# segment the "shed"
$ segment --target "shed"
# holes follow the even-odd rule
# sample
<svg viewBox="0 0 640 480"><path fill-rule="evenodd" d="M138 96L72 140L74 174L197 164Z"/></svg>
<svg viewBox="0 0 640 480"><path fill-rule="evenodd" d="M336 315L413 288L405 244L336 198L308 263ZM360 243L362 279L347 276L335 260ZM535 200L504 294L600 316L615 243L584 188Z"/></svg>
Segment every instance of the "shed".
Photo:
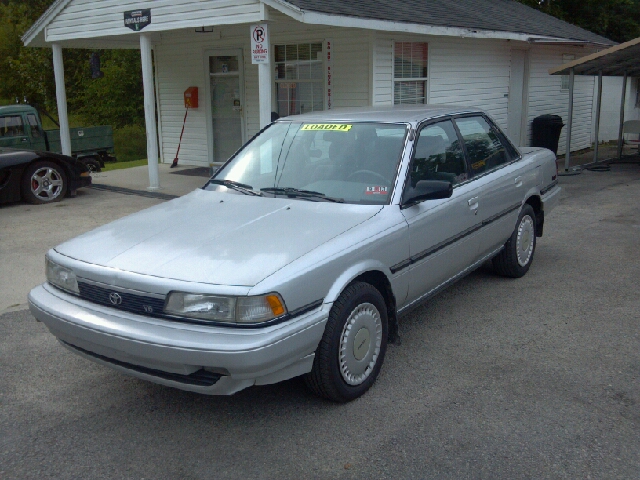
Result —
<svg viewBox="0 0 640 480"><path fill-rule="evenodd" d="M179 161L186 164L210 166L221 162L269 122L273 111L281 116L323 109L415 103L467 105L485 109L518 145L529 145L531 119L548 112L566 116L569 94L567 78L549 76L549 69L613 44L607 39L530 8L514 0L407 0L403 2L361 0L144 0L58 0L22 37L26 46L53 48L59 112L63 134L67 129L62 48L140 48L142 58L150 181L150 188L159 188L156 158L171 163L176 152L185 115L184 90L197 86L200 103L188 113ZM587 77L575 81L573 149L591 145L594 80ZM268 32L268 41L260 43L264 63L253 64L252 37L258 25Z"/></svg>

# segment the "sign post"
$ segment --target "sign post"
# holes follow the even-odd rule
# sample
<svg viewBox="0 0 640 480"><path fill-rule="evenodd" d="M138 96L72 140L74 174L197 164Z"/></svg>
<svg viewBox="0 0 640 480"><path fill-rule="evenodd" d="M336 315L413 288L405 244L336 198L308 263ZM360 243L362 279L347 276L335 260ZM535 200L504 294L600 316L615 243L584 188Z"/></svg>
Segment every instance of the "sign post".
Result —
<svg viewBox="0 0 640 480"><path fill-rule="evenodd" d="M264 23L250 26L252 64L257 64L259 72L259 95L260 117L260 127L263 128L267 126L271 123L271 69L271 59L269 38L268 31L268 25Z"/></svg>

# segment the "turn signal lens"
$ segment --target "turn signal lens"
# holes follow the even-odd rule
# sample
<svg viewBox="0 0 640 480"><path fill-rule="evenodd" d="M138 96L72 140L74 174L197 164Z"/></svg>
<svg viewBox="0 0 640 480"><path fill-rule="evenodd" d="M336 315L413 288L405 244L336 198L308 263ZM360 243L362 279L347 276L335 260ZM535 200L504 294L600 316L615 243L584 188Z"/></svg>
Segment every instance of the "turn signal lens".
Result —
<svg viewBox="0 0 640 480"><path fill-rule="evenodd" d="M270 306L274 316L279 316L283 315L286 311L282 302L278 295L267 295L266 300L269 305Z"/></svg>
<svg viewBox="0 0 640 480"><path fill-rule="evenodd" d="M246 297L242 297L238 298L236 317L237 323L259 323L268 321L283 315L286 311L284 303L278 294L271 294L266 296Z"/></svg>

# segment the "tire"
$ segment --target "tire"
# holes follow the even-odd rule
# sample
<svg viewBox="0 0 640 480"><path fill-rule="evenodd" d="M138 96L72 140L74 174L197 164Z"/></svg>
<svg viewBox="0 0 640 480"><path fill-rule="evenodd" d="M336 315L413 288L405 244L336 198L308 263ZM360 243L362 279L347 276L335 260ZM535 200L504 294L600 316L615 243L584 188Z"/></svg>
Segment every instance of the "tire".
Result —
<svg viewBox="0 0 640 480"><path fill-rule="evenodd" d="M67 190L67 180L66 175L62 167L52 162L46 161L40 161L31 165L25 170L22 180L22 195L25 201L34 204L41 204L57 202L61 200L65 197Z"/></svg>
<svg viewBox="0 0 640 480"><path fill-rule="evenodd" d="M530 204L525 204L521 210L515 229L510 238L506 243L504 248L497 256L493 258L493 266L497 274L507 277L519 278L525 275L529 269L534 257L536 242L536 217L534 211Z"/></svg>
<svg viewBox="0 0 640 480"><path fill-rule="evenodd" d="M323 337L316 351L312 371L305 376L305 383L310 390L317 395L336 402L347 402L362 396L375 382L381 368L386 353L388 333L388 322L386 305L383 297L377 289L368 283L357 282L348 286L336 301L331 309Z"/></svg>
<svg viewBox="0 0 640 480"><path fill-rule="evenodd" d="M88 169L90 173L93 173L100 172L102 167L101 166L100 162L96 159L92 157L86 157L79 160L83 163Z"/></svg>

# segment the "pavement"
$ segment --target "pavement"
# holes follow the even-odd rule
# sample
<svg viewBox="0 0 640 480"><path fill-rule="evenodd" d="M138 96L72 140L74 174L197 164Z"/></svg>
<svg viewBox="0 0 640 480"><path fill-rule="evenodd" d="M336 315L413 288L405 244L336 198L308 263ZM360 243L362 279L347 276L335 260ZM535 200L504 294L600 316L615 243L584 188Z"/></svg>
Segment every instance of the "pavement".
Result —
<svg viewBox="0 0 640 480"><path fill-rule="evenodd" d="M165 200L107 190L87 189L57 205L39 207L17 204L0 207L0 300L0 378L0 479L87 478L278 479L541 478L626 479L640 478L640 261L640 166L614 164L609 172L589 172L559 179L564 191L560 205L546 218L545 236L539 240L532 268L519 280L503 279L484 266L401 320L401 344L390 346L380 377L368 394L346 405L336 405L311 396L298 378L272 386L252 387L230 397L207 397L136 380L67 352L23 307L28 289L43 280L43 255L49 247L108 221ZM178 193L180 187L167 187L167 191Z"/></svg>
<svg viewBox="0 0 640 480"><path fill-rule="evenodd" d="M182 196L204 185L208 177L206 173L209 169L179 165L172 170L169 164L160 163L159 168L159 177L160 189L152 191L162 195L177 196ZM139 191L148 191L149 184L149 175L148 166L141 166L131 168L93 173L93 185L121 188Z"/></svg>

